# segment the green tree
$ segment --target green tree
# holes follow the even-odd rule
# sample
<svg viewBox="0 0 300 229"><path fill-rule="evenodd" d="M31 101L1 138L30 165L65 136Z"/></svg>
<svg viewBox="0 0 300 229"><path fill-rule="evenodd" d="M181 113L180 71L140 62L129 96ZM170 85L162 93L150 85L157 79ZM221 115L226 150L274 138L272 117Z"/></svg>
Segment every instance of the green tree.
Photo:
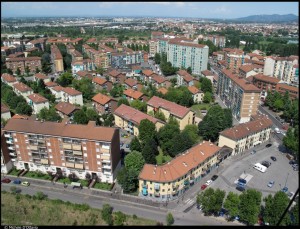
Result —
<svg viewBox="0 0 300 229"><path fill-rule="evenodd" d="M204 93L208 92L213 93L213 89L212 85L211 80L207 79L209 78L201 77L200 79L201 85L201 89Z"/></svg>
<svg viewBox="0 0 300 229"><path fill-rule="evenodd" d="M138 126L139 134L139 138L141 141L142 145L146 145L143 143L145 143L147 139L155 139L156 135L156 129L155 124L151 122L151 121L147 119L143 119L140 123L139 128Z"/></svg>
<svg viewBox="0 0 300 229"><path fill-rule="evenodd" d="M130 105L127 99L125 98L120 98L118 101L117 107L118 105L118 107L122 104L126 104L124 105L130 106Z"/></svg>
<svg viewBox="0 0 300 229"><path fill-rule="evenodd" d="M298 158L299 154L299 127L300 126L296 125L295 128L290 127L287 132L286 135L283 139L283 145L286 146L286 147L297 155Z"/></svg>
<svg viewBox="0 0 300 229"><path fill-rule="evenodd" d="M133 100L130 104L130 106L138 110L143 112L147 112L147 106L146 102L143 102L139 100Z"/></svg>
<svg viewBox="0 0 300 229"><path fill-rule="evenodd" d="M66 73L61 74L59 78L58 77L56 81L60 86L65 87L69 86L71 85L74 78L73 77L71 73L66 72Z"/></svg>
<svg viewBox="0 0 300 229"><path fill-rule="evenodd" d="M168 226L170 226L174 224L174 219L173 215L169 212L166 217L166 222Z"/></svg>
<svg viewBox="0 0 300 229"><path fill-rule="evenodd" d="M80 124L87 124L89 120L86 114L83 109L81 110L79 110L74 113L74 117L73 119L75 123Z"/></svg>
<svg viewBox="0 0 300 229"><path fill-rule="evenodd" d="M191 139L191 143L192 145L196 143L198 139L199 135L198 137L198 127L196 125L190 124L191 125L186 125L183 131L181 132L183 133L187 133L189 136L190 141Z"/></svg>
<svg viewBox="0 0 300 229"><path fill-rule="evenodd" d="M131 152L125 156L125 161L124 159L125 166L127 170L132 170L136 171L137 175L141 171L145 163L145 161L142 154L139 152L137 151L133 151Z"/></svg>
<svg viewBox="0 0 300 229"><path fill-rule="evenodd" d="M192 74L192 69L193 68L189 67L185 70L190 74Z"/></svg>
<svg viewBox="0 0 300 229"><path fill-rule="evenodd" d="M89 121L94 121L99 122L99 116L98 114L94 109L90 108L86 110L86 115Z"/></svg>
<svg viewBox="0 0 300 229"><path fill-rule="evenodd" d="M45 107L40 110L40 111L37 115L39 119L42 119L46 121L61 121L62 119L56 112L55 108L53 107L51 107L48 109Z"/></svg>
<svg viewBox="0 0 300 229"><path fill-rule="evenodd" d="M212 94L209 92L205 92L203 99L203 102L206 103L211 103L212 99Z"/></svg>
<svg viewBox="0 0 300 229"><path fill-rule="evenodd" d="M91 79L89 78L83 78L79 80L74 79L72 82L73 87L77 90L81 92L82 92L82 94L83 98L87 100L91 100L94 95L94 84L93 84Z"/></svg>
<svg viewBox="0 0 300 229"><path fill-rule="evenodd" d="M138 186L138 175L135 170L131 169L127 170L124 166L122 169L120 169L117 175L117 180L118 182L121 186L125 193L133 192L136 191L136 190Z"/></svg>
<svg viewBox="0 0 300 229"><path fill-rule="evenodd" d="M11 69L7 68L7 73L11 75L13 75L13 71Z"/></svg>
<svg viewBox="0 0 300 229"><path fill-rule="evenodd" d="M18 67L16 71L17 76L20 76L21 75L21 71L19 67Z"/></svg>
<svg viewBox="0 0 300 229"><path fill-rule="evenodd" d="M223 124L222 130L223 129L231 128L233 125L233 120L232 113L231 109L227 108L224 108L223 111L224 115Z"/></svg>
<svg viewBox="0 0 300 229"><path fill-rule="evenodd" d="M189 133L185 132L183 132L179 134L174 136L169 142L170 144L169 148L167 150L168 154L173 157L175 157L177 154L182 152L190 148L193 144L193 142L191 138L190 137ZM180 142L180 144L177 143Z"/></svg>
<svg viewBox="0 0 300 229"><path fill-rule="evenodd" d="M104 204L102 208L101 214L102 218L109 226L113 225L113 221L112 216L113 208L108 204Z"/></svg>
<svg viewBox="0 0 300 229"><path fill-rule="evenodd" d="M155 113L154 117L165 122L166 120L164 113L158 111L158 112Z"/></svg>
<svg viewBox="0 0 300 229"><path fill-rule="evenodd" d="M292 220L291 225L299 226L299 201L296 201L296 204L293 208L292 206L291 212L292 217L293 215L294 220Z"/></svg>
<svg viewBox="0 0 300 229"><path fill-rule="evenodd" d="M39 73L40 71L40 70L37 66L35 72L35 73Z"/></svg>
<svg viewBox="0 0 300 229"><path fill-rule="evenodd" d="M173 144L171 140L177 136L178 135L180 135L180 131L178 122L175 121L177 120L171 119L170 118L169 122L159 129L157 136L158 140L160 146L163 151L169 153L171 150L172 144ZM177 142L176 146L178 144Z"/></svg>
<svg viewBox="0 0 300 229"><path fill-rule="evenodd" d="M261 200L262 196L261 192L258 191L253 189L249 189L245 191L238 197L240 197L239 214L241 220L247 223L247 225L254 225L257 221L257 217L260 211Z"/></svg>
<svg viewBox="0 0 300 229"><path fill-rule="evenodd" d="M130 144L130 150L132 151L136 151L141 152L142 150L141 145L138 138L135 136L132 140Z"/></svg>
<svg viewBox="0 0 300 229"><path fill-rule="evenodd" d="M161 61L161 57L159 53L156 53L154 57L154 60L156 64L160 64Z"/></svg>
<svg viewBox="0 0 300 229"><path fill-rule="evenodd" d="M185 87L182 86L178 88L169 88L167 93L166 93L164 97L165 99L176 103L183 106L189 107L193 105L194 103L193 97L191 92Z"/></svg>
<svg viewBox="0 0 300 229"><path fill-rule="evenodd" d="M120 211L116 211L118 212L115 212L114 225L119 226L125 225L124 224L124 223L126 220L126 215Z"/></svg>
<svg viewBox="0 0 300 229"><path fill-rule="evenodd" d="M239 214L239 204L240 202L239 195L235 193L231 192L229 192L224 203L224 208L227 210L230 217L232 219Z"/></svg>
<svg viewBox="0 0 300 229"><path fill-rule="evenodd" d="M282 99L278 99L274 102L274 106L273 104L275 111L279 111L283 109L284 105L283 100Z"/></svg>
<svg viewBox="0 0 300 229"><path fill-rule="evenodd" d="M142 154L145 160L145 163L152 164L156 164L156 157L159 153L157 147L156 141L152 138L146 138L146 139L142 152Z"/></svg>
<svg viewBox="0 0 300 229"><path fill-rule="evenodd" d="M275 193L274 197L270 194L265 198L264 199L265 204L264 211L264 218L265 222L267 222L272 226L276 226L277 222L281 218L282 214L285 210L289 203L289 199L287 195L281 191L279 191ZM289 216L287 213L281 223L281 226L286 226L290 223L289 220Z"/></svg>
<svg viewBox="0 0 300 229"><path fill-rule="evenodd" d="M15 110L17 114L22 114L26 115L31 116L32 112L32 108L25 102L19 102Z"/></svg>

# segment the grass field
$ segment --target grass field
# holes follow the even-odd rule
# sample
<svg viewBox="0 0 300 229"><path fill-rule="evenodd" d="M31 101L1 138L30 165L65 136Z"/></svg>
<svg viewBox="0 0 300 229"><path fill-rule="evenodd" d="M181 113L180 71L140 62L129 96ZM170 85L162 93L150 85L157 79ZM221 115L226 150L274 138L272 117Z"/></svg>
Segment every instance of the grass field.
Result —
<svg viewBox="0 0 300 229"><path fill-rule="evenodd" d="M159 155L156 156L157 165L159 165L164 164L164 163L173 160L171 159L173 158L168 155L163 155L163 151L159 148ZM163 161L164 158L164 162Z"/></svg>
<svg viewBox="0 0 300 229"><path fill-rule="evenodd" d="M91 209L88 205L74 204L67 202L66 203L60 200L48 200L50 199L40 200L33 198L29 195L13 194L5 192L1 192L1 225L53 225L57 226L62 225L107 225L101 218L101 209ZM124 225L156 225L156 221L136 217L127 215Z"/></svg>
<svg viewBox="0 0 300 229"><path fill-rule="evenodd" d="M196 117L203 118L203 115L201 114L201 110L207 110L207 112L212 105L213 104L207 104L203 103L201 104L196 104L191 107L191 110L195 112L196 113Z"/></svg>

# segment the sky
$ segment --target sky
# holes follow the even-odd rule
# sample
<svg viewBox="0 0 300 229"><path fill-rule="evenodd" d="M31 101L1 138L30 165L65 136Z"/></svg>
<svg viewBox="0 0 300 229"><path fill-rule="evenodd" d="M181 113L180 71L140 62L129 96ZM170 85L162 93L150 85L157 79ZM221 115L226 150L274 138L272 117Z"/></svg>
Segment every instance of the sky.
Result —
<svg viewBox="0 0 300 229"><path fill-rule="evenodd" d="M87 2L5 2L1 1L1 17L27 17L56 16L95 16L99 17L104 16L138 16L169 17L184 17L207 18L229 19L249 16L250 15L273 14L294 14L298 16L299 4L298 2L157 2Z"/></svg>

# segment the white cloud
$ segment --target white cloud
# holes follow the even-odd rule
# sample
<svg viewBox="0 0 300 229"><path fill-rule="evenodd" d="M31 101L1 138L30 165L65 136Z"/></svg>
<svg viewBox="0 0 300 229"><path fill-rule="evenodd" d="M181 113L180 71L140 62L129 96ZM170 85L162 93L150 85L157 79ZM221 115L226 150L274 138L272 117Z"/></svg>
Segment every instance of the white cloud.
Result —
<svg viewBox="0 0 300 229"><path fill-rule="evenodd" d="M226 14L231 13L231 11L227 6L223 5L222 6L215 8L217 9L211 10L211 13Z"/></svg>

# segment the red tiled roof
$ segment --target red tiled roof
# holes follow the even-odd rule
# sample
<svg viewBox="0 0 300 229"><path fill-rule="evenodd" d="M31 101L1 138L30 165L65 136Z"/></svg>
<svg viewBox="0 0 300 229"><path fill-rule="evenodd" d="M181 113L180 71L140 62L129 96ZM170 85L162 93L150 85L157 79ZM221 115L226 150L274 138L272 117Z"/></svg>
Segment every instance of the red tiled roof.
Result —
<svg viewBox="0 0 300 229"><path fill-rule="evenodd" d="M81 77L83 77L87 75L89 73L86 71L81 71L81 70L76 73L76 74Z"/></svg>
<svg viewBox="0 0 300 229"><path fill-rule="evenodd" d="M203 75L208 76L213 76L213 73L212 72L208 70L205 70L201 72Z"/></svg>
<svg viewBox="0 0 300 229"><path fill-rule="evenodd" d="M22 82L18 82L18 83L13 84L13 87L20 91L21 92L34 91L32 89L23 83Z"/></svg>
<svg viewBox="0 0 300 229"><path fill-rule="evenodd" d="M28 96L27 96L32 102L37 104L42 103L49 102L47 101L49 100L44 97L36 93L34 93L32 94Z"/></svg>
<svg viewBox="0 0 300 229"><path fill-rule="evenodd" d="M17 82L16 78L11 75L7 73L4 73L0 76L2 77L4 81L9 82Z"/></svg>
<svg viewBox="0 0 300 229"><path fill-rule="evenodd" d="M174 44L184 46L186 46L199 48L203 48L208 45L198 44L194 43L182 42L177 39L172 39L170 40L169 40L168 44L172 44L170 45Z"/></svg>
<svg viewBox="0 0 300 229"><path fill-rule="evenodd" d="M9 112L10 111L9 106L8 108L5 104L1 103L1 114L4 113Z"/></svg>
<svg viewBox="0 0 300 229"><path fill-rule="evenodd" d="M66 115L69 115L76 110L80 109L79 108L72 104L65 102L59 102L55 107L56 110Z"/></svg>
<svg viewBox="0 0 300 229"><path fill-rule="evenodd" d="M129 78L127 79L126 79L124 83L130 86L131 87L135 86L136 84L137 86L138 81L134 79L130 78Z"/></svg>
<svg viewBox="0 0 300 229"><path fill-rule="evenodd" d="M157 165L159 166L149 164L145 164L142 170L139 175L139 179L148 181L152 181L161 183L165 183L175 181L181 178L195 168L200 164L210 157L217 154L221 148L209 142L204 142L199 144L189 149L183 153L179 155L169 162L162 165Z"/></svg>
<svg viewBox="0 0 300 229"><path fill-rule="evenodd" d="M104 95L100 93L96 94L92 99L94 101L102 105L103 105L107 104L111 99L112 101L112 98L108 96Z"/></svg>
<svg viewBox="0 0 300 229"><path fill-rule="evenodd" d="M115 78L120 77L120 76L122 73L114 69L107 74Z"/></svg>
<svg viewBox="0 0 300 229"><path fill-rule="evenodd" d="M26 115L22 115L16 114L11 118L14 119L23 119L28 120L29 118L30 117Z"/></svg>
<svg viewBox="0 0 300 229"><path fill-rule="evenodd" d="M52 89L58 92L63 91L63 87L62 87L59 85L56 86L55 85Z"/></svg>
<svg viewBox="0 0 300 229"><path fill-rule="evenodd" d="M148 77L149 77L153 74L156 74L152 71L147 69L146 70L142 70L142 73Z"/></svg>
<svg viewBox="0 0 300 229"><path fill-rule="evenodd" d="M277 84L280 80L274 77L267 76L260 73L261 74L253 75L253 79L255 79L266 82L274 84Z"/></svg>
<svg viewBox="0 0 300 229"><path fill-rule="evenodd" d="M73 88L69 87L65 87L64 89L63 87L63 91L68 94L72 96L74 96L82 94L81 92L76 90Z"/></svg>
<svg viewBox="0 0 300 229"><path fill-rule="evenodd" d="M242 65L239 69L247 73L248 72L252 71L254 68L254 66L252 65Z"/></svg>
<svg viewBox="0 0 300 229"><path fill-rule="evenodd" d="M45 82L46 87L53 87L58 86L58 84L54 82L50 81L46 83Z"/></svg>
<svg viewBox="0 0 300 229"><path fill-rule="evenodd" d="M93 82L97 84L102 85L106 83L108 81L106 79L97 77L94 77L92 81Z"/></svg>
<svg viewBox="0 0 300 229"><path fill-rule="evenodd" d="M226 69L222 69L222 73L223 73L245 91L258 92L262 91L261 90L252 84L250 83L246 80L244 78L238 77L239 76L232 73L232 72Z"/></svg>
<svg viewBox="0 0 300 229"><path fill-rule="evenodd" d="M130 88L124 91L124 95L125 95L134 99L138 99L142 97L143 95L144 94L138 91L133 90L133 89Z"/></svg>
<svg viewBox="0 0 300 229"><path fill-rule="evenodd" d="M98 40L95 38L91 38L87 40L86 43L94 43Z"/></svg>
<svg viewBox="0 0 300 229"><path fill-rule="evenodd" d="M162 93L164 95L169 91L165 88L163 87L161 88L160 88L156 91Z"/></svg>
<svg viewBox="0 0 300 229"><path fill-rule="evenodd" d="M156 74L154 74L153 76L152 74L152 79L158 83L159 84L163 83L163 82L167 81L167 79L163 77Z"/></svg>
<svg viewBox="0 0 300 229"><path fill-rule="evenodd" d="M167 110L174 115L179 116L177 117L183 118L190 110L190 109L185 107L161 98L157 97L158 96L153 96L147 103L147 105L149 105L153 107L158 108L160 107Z"/></svg>
<svg viewBox="0 0 300 229"><path fill-rule="evenodd" d="M299 88L294 86L292 86L282 83L278 83L276 87L278 91L279 88L284 89L289 91L293 91L299 93Z"/></svg>
<svg viewBox="0 0 300 229"><path fill-rule="evenodd" d="M163 35L165 33L163 32L157 31L153 31L151 34L155 36L159 35Z"/></svg>
<svg viewBox="0 0 300 229"><path fill-rule="evenodd" d="M231 128L229 128L221 132L220 131L220 135L224 136L231 139L236 140L244 138L249 135L262 131L263 129L270 128L273 124L273 123L266 115L265 117L261 118L245 123L240 124Z"/></svg>
<svg viewBox="0 0 300 229"><path fill-rule="evenodd" d="M47 79L49 78L45 75L41 73L36 73L34 76L39 79Z"/></svg>
<svg viewBox="0 0 300 229"><path fill-rule="evenodd" d="M6 60L6 62L15 62L24 61L28 61L41 60L41 57L18 57L16 58L11 58Z"/></svg>
<svg viewBox="0 0 300 229"><path fill-rule="evenodd" d="M194 79L187 71L183 70L180 70L176 73L181 76L182 76L185 81L188 82L192 81Z"/></svg>
<svg viewBox="0 0 300 229"><path fill-rule="evenodd" d="M153 117L138 110L124 104L121 104L113 113L129 121L133 122L138 125L140 124L140 123L143 119L147 119L155 124L155 123L159 122L164 123L164 122L157 119Z"/></svg>
<svg viewBox="0 0 300 229"><path fill-rule="evenodd" d="M200 92L200 90L194 86L189 86L188 89L192 94L196 94Z"/></svg>

